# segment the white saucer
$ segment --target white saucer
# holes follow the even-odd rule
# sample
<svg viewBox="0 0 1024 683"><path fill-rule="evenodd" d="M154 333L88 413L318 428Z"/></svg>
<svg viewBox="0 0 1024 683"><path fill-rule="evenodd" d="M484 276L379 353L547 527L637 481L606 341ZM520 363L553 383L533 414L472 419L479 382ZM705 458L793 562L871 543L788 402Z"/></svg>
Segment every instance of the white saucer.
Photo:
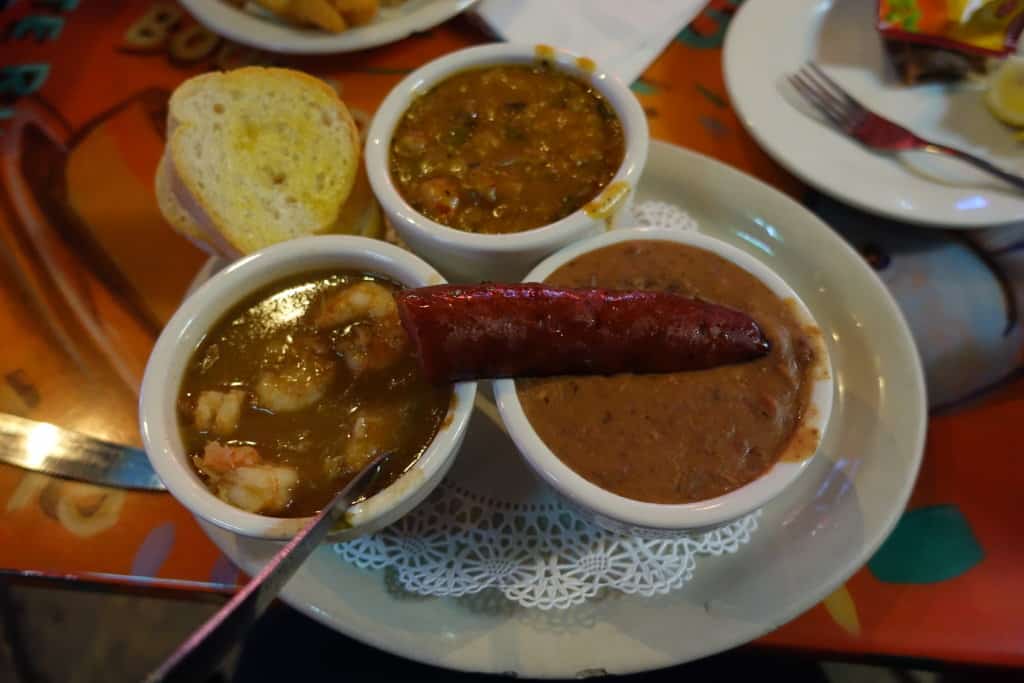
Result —
<svg viewBox="0 0 1024 683"><path fill-rule="evenodd" d="M766 185L724 164L665 143L652 142L637 201L660 200L680 205L698 221L701 231L737 246L766 263L796 291L826 333L836 389L830 422L821 450L799 479L766 507L751 541L734 554L702 558L692 580L679 590L654 599L615 593L568 610L527 610L486 592L454 600L407 595L382 572L364 571L341 561L329 547L320 548L285 587L282 597L289 604L331 628L395 654L449 668L532 677L573 677L654 669L707 656L754 639L813 607L863 565L890 532L908 500L922 457L926 426L926 407L922 366L907 326L889 292L863 259L839 236L802 206ZM543 486L517 458L512 444L485 418L476 415L454 468L468 468L480 476L497 477L510 492ZM235 563L253 575L280 546L237 536L204 523L204 530ZM508 451L515 471L496 473L497 451Z"/></svg>
<svg viewBox="0 0 1024 683"><path fill-rule="evenodd" d="M472 5L477 0L407 0L393 7L381 7L377 18L369 24L333 34L315 28L294 26L271 16L258 16L233 6L224 0L181 0L181 4L192 14L195 19L214 32L238 43L279 53L296 54L321 54L350 52L398 41L417 31L423 31L443 22Z"/></svg>
<svg viewBox="0 0 1024 683"><path fill-rule="evenodd" d="M1013 172L1024 174L1024 144L1015 140L1011 130L992 117L984 103L984 87L976 83L906 87L899 82L886 60L882 42L875 28L875 1L856 0L747 0L731 23L724 48L724 71L731 100L748 131L780 164L812 186L862 210L910 223L939 227L966 229L1024 221L1024 194L960 162L917 152L897 156L869 151L813 116L784 80L808 60L816 61L838 82L869 107L920 134L982 156Z"/></svg>

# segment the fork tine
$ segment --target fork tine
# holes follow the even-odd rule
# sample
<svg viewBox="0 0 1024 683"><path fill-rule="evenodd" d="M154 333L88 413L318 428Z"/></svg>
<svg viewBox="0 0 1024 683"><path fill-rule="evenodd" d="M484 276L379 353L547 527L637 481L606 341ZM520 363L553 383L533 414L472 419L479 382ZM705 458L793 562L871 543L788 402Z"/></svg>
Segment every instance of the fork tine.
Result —
<svg viewBox="0 0 1024 683"><path fill-rule="evenodd" d="M840 111L836 110L833 104L822 98L818 92L797 75L792 75L788 78L798 93L816 109L827 117L835 126L843 127L845 119Z"/></svg>
<svg viewBox="0 0 1024 683"><path fill-rule="evenodd" d="M802 79L797 75L790 75L789 79L792 85L803 98L808 103L820 113L828 117L831 121L837 125L840 123L840 117L830 104L823 99L816 90L812 88Z"/></svg>
<svg viewBox="0 0 1024 683"><path fill-rule="evenodd" d="M799 72L802 78L820 94L820 96L830 102L843 119L848 122L856 115L856 104L852 105L847 101L839 96L827 84L823 83L815 76L813 71L805 67Z"/></svg>
<svg viewBox="0 0 1024 683"><path fill-rule="evenodd" d="M813 61L810 61L805 64L818 78L849 106L858 108L864 110L863 106L835 81L830 77Z"/></svg>
<svg viewBox="0 0 1024 683"><path fill-rule="evenodd" d="M843 113L843 109L836 100L825 96L820 87L805 74L799 72L790 76L790 80L800 91L807 99L809 99L822 111L827 110L832 116L842 117Z"/></svg>

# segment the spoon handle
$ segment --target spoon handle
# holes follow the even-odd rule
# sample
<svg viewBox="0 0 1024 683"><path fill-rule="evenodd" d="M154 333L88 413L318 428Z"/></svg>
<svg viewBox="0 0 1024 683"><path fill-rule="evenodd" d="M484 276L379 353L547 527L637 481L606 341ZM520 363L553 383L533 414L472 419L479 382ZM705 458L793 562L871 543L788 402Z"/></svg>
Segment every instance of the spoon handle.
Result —
<svg viewBox="0 0 1024 683"><path fill-rule="evenodd" d="M310 524L288 541L254 577L187 639L155 670L145 679L146 683L173 683L205 680L219 665L225 655L259 618L285 584L343 516L354 501L358 500L379 475L381 462L389 456L385 453L378 456L356 475L313 520Z"/></svg>

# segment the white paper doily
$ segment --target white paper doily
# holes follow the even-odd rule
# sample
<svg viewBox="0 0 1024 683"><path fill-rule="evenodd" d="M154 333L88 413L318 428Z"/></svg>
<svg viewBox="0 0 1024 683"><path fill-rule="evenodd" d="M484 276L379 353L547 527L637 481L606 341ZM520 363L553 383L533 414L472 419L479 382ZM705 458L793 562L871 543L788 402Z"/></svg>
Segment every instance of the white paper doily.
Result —
<svg viewBox="0 0 1024 683"><path fill-rule="evenodd" d="M659 201L647 201L634 205L633 212L635 221L637 225L671 228L688 231L697 231L699 227L697 221L685 211L670 203Z"/></svg>
<svg viewBox="0 0 1024 683"><path fill-rule="evenodd" d="M478 411L471 423L462 452L451 473L423 504L393 525L373 535L333 546L340 558L364 569L393 570L402 589L416 594L441 597L459 597L493 588L518 605L546 610L573 607L610 589L649 597L680 588L694 575L700 556L733 553L756 532L760 511L711 532L660 539L610 532L590 522L545 485L534 478L503 431L494 405L482 394ZM645 202L634 207L635 223L696 231L697 223L681 209L663 202Z"/></svg>

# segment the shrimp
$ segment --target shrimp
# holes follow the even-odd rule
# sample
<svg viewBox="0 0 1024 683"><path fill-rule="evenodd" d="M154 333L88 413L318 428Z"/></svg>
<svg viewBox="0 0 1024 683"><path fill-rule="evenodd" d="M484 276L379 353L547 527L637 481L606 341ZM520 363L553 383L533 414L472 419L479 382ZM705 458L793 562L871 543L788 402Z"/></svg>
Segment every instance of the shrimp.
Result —
<svg viewBox="0 0 1024 683"><path fill-rule="evenodd" d="M243 466L233 470L217 483L217 495L226 502L248 511L258 513L270 513L282 511L289 504L291 489L298 483L298 474L294 468L276 465L262 465L258 466Z"/></svg>
<svg viewBox="0 0 1024 683"><path fill-rule="evenodd" d="M460 201L457 183L453 178L442 176L429 179L421 183L417 195L420 205L428 215L444 218L451 217L459 207Z"/></svg>
<svg viewBox="0 0 1024 683"><path fill-rule="evenodd" d="M323 302L314 322L315 326L321 329L337 328L361 320L377 320L397 315L397 306L391 292L385 287L373 282L364 281L355 284L329 297Z"/></svg>
<svg viewBox="0 0 1024 683"><path fill-rule="evenodd" d="M334 379L335 361L329 357L330 350L316 338L301 338L292 344L283 346L281 360L261 373L254 388L259 406L273 412L295 412L303 410L313 405L323 398Z"/></svg>
<svg viewBox="0 0 1024 683"><path fill-rule="evenodd" d="M215 487L218 498L247 511L257 513L269 513L278 512L285 508L290 501L291 489L298 483L298 472L292 467L264 463L256 448L248 446L232 446L213 441L206 444L203 456L196 461Z"/></svg>
<svg viewBox="0 0 1024 683"><path fill-rule="evenodd" d="M356 415L349 440L344 451L344 468L349 471L355 472L360 470L368 464L374 457L385 449L393 447L396 437L395 430L390 426L391 422L381 415L373 413L365 409L361 409Z"/></svg>
<svg viewBox="0 0 1024 683"><path fill-rule="evenodd" d="M372 282L360 282L333 295L325 301L315 321L318 328L338 328L349 326L334 342L335 350L341 354L353 375L357 377L367 371L383 369L395 363L401 356L407 342L407 338L400 322L394 297L386 287Z"/></svg>
<svg viewBox="0 0 1024 683"><path fill-rule="evenodd" d="M335 340L335 350L341 354L347 367L357 377L368 371L387 368L399 360L406 346L408 338L397 317L384 320L374 325L359 324L352 327L346 333Z"/></svg>
<svg viewBox="0 0 1024 683"><path fill-rule="evenodd" d="M236 389L226 392L211 390L199 392L195 410L195 425L201 431L212 431L221 436L226 436L230 434L237 428L246 394L245 390Z"/></svg>
<svg viewBox="0 0 1024 683"><path fill-rule="evenodd" d="M257 450L249 446L226 446L217 441L211 441L206 444L203 455L198 462L201 468L210 475L226 473L240 466L255 465L260 464L262 460Z"/></svg>

